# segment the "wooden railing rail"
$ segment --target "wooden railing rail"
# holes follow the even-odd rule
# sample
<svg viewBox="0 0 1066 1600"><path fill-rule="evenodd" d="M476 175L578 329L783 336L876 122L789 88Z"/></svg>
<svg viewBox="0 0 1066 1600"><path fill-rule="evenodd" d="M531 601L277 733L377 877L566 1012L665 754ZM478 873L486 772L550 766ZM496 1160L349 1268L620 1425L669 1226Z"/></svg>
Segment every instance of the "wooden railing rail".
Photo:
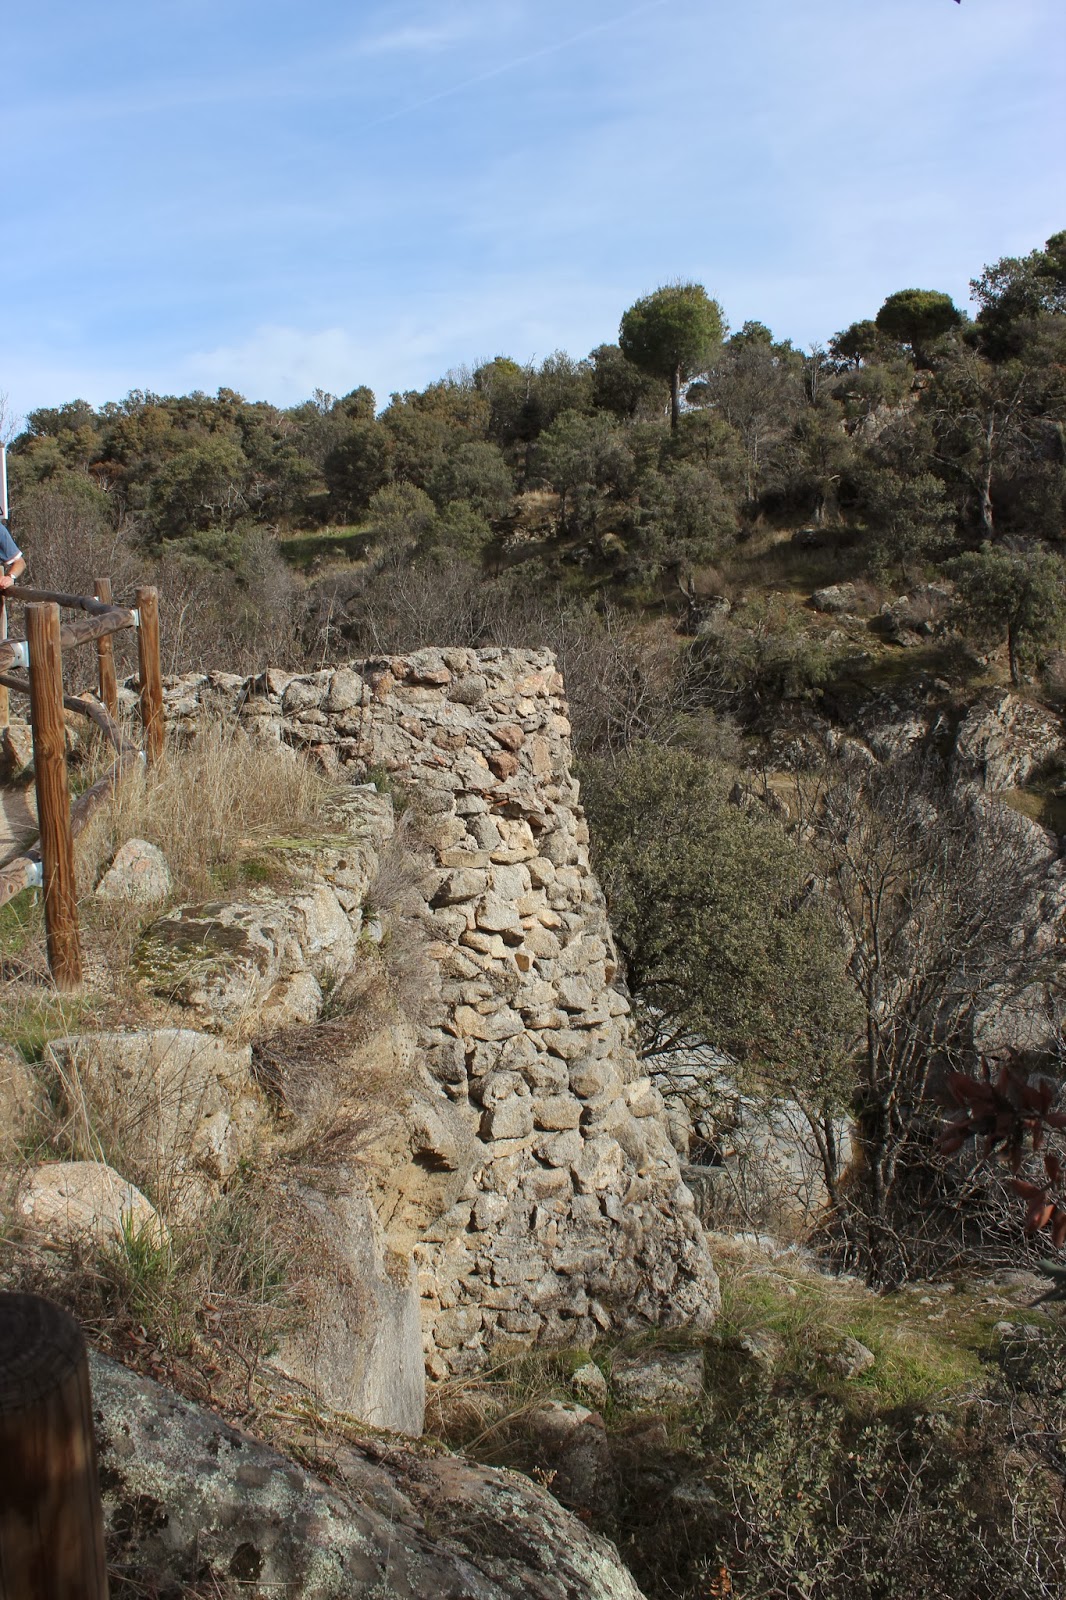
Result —
<svg viewBox="0 0 1066 1600"><path fill-rule="evenodd" d="M132 766L144 760L153 765L162 757L164 728L157 589L146 585L137 590L134 608L112 604L110 580L97 579L95 599L13 586L3 598L26 603L26 640L0 640L0 692L6 702L8 691L30 695L40 842L0 869L0 906L27 887L43 886L49 967L58 988L69 991L81 983L81 958L74 876L73 842L99 806L109 797ZM88 717L114 747L117 758L109 771L71 804L66 758L65 709ZM144 752L125 735L117 720L118 703L111 635L129 627L137 629L141 718L145 745ZM96 641L101 703L63 693L62 651ZM60 605L86 612L83 621L60 622ZM25 677L5 670L13 666L23 667Z"/></svg>

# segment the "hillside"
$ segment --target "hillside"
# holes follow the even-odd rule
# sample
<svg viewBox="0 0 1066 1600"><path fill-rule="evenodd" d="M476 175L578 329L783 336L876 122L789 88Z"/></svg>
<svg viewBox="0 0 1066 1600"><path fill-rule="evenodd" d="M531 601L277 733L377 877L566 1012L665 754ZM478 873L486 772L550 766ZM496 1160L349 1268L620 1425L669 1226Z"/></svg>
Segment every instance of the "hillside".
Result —
<svg viewBox="0 0 1066 1600"><path fill-rule="evenodd" d="M36 585L78 594L108 574L119 596L149 578L161 587L168 743L165 762L129 780L77 843L86 982L70 997L52 988L35 891L0 909L2 1282L47 1291L76 1312L93 1343L114 1583L119 1596L269 1595L648 1596L652 1600L899 1600L1061 1600L1066 1422L1061 1304L1038 1305L1040 1260L1066 1248L1063 961L1066 932L1066 271L1059 234L974 278L972 317L935 290L904 290L809 353L752 321L736 331L700 284L667 285L623 312L616 344L523 367L503 356L379 404L364 386L283 410L221 391L38 410L9 448L13 528ZM11 853L33 826L29 730L4 733L4 810ZM72 720L67 748L76 791L99 776L101 751ZM138 697L131 677L119 697L132 726Z"/></svg>
<svg viewBox="0 0 1066 1600"><path fill-rule="evenodd" d="M583 1522L614 1539L647 1594L698 1593L722 1568L744 1593L791 1594L800 1563L816 1559L826 1583L862 1549L868 1563L890 1523L864 1529L860 1510L872 1492L896 1518L908 1501L923 1570L995 1575L1035 1595L1052 1546L1034 1524L1023 1556L1004 1543L1002 1515L1037 1517L1041 1499L995 1498L964 1533L956 1524L964 1486L994 1469L1019 1485L1033 1447L1030 1395L1057 1395L1058 1326L1030 1310L1036 1280L1015 1274L962 1274L890 1300L699 1226L674 1145L691 1141L638 1065L569 768L566 707L548 655L434 650L304 675L188 676L167 687L174 750L160 776L123 794L82 855L91 979L70 1001L42 986L39 912L16 904L5 912L7 1284L43 1288L76 1309L97 1346L144 1376L97 1362L112 1544L118 1593L135 1593L147 1569L178 1586L209 1570L217 1590L298 1581L300 1594L458 1592L616 1595L630 1579ZM325 1477L330 1488L263 1454L264 1481L284 1483L295 1544L267 1532L273 1513L237 1480L190 1477L182 1455L224 1425L199 1405L217 1410ZM171 876L141 905L107 863L131 832L163 846ZM114 1455L114 1428L154 1429L165 1414L172 1447L149 1471L147 1445ZM822 1458L793 1489L787 1439L813 1420ZM886 1441L923 1461L922 1476L876 1485L876 1462ZM840 1472L833 1499L846 1532L826 1544L817 1486ZM366 1426L420 1434L429 1372L428 1443L386 1450ZM812 1518L782 1525L773 1507L781 1494L813 1495ZM1010 1417L969 1440L972 1402ZM739 1476L718 1481L728 1438L740 1443ZM317 1553L350 1574L339 1589L319 1573ZM740 1525L720 1512L723 1491L747 1507ZM434 1435L482 1466L441 1456ZM712 1256L726 1271L719 1318ZM928 1477L927 1429L943 1457ZM783 1559L793 1575L778 1589L769 1577Z"/></svg>

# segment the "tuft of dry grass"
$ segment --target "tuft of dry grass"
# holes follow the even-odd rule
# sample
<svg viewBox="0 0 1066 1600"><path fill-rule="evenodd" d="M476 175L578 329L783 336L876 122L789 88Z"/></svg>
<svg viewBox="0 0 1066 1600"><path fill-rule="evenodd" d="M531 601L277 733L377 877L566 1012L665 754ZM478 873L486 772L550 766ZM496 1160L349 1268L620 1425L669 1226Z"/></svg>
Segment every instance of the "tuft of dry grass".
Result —
<svg viewBox="0 0 1066 1600"><path fill-rule="evenodd" d="M328 830L335 819L343 787L287 747L254 739L240 727L212 721L188 744L171 743L165 761L149 772L134 772L86 831L79 848L81 871L94 877L102 864L126 838L141 837L158 846L167 855L177 897L192 899L212 892L214 871L259 851L272 837L303 838Z"/></svg>
<svg viewBox="0 0 1066 1600"><path fill-rule="evenodd" d="M111 1246L73 1245L64 1250L42 1250L9 1237L0 1253L0 1283L7 1289L45 1294L76 1315L92 1344L196 1399L237 1415L252 1408L262 1366L280 1342L301 1320L304 1285L300 1263L282 1241L278 1196L252 1172L241 1178L191 1225L173 1228L165 1242L133 1228Z"/></svg>

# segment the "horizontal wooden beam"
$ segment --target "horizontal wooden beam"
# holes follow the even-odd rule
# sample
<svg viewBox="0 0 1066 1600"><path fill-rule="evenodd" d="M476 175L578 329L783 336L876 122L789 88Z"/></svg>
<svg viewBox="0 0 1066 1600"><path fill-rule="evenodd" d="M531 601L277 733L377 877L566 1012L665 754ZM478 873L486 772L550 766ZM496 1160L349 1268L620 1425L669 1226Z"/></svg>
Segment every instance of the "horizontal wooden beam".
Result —
<svg viewBox="0 0 1066 1600"><path fill-rule="evenodd" d="M78 622L60 623L59 641L62 649L72 649L122 630L136 627L136 618L134 612L127 608L112 607ZM23 641L7 640L0 643L0 670L23 664Z"/></svg>
<svg viewBox="0 0 1066 1600"><path fill-rule="evenodd" d="M62 649L76 648L81 645L137 625L135 613L127 608L111 608L108 612L88 617L81 621L62 623L60 633Z"/></svg>
<svg viewBox="0 0 1066 1600"><path fill-rule="evenodd" d="M76 596L15 585L6 591L7 598L31 603L36 602L51 602L70 609L82 610L91 614L100 614L115 608L112 603L84 596Z"/></svg>

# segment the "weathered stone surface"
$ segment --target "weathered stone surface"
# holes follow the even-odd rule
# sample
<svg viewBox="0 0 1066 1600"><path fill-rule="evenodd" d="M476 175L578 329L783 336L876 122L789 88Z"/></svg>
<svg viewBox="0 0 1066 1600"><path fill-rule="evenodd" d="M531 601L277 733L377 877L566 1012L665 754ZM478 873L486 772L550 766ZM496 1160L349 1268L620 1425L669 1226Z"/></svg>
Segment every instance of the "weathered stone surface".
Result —
<svg viewBox="0 0 1066 1600"><path fill-rule="evenodd" d="M577 1368L572 1374L571 1384L576 1393L588 1401L597 1409L603 1407L609 1399L609 1391L607 1381L600 1367L590 1360Z"/></svg>
<svg viewBox="0 0 1066 1600"><path fill-rule="evenodd" d="M61 1249L77 1244L91 1243L99 1247L122 1246L126 1237L144 1235L154 1244L163 1244L168 1236L165 1224L145 1196L105 1163L89 1161L46 1163L30 1168L20 1180L15 1206L16 1220L34 1242L46 1248Z"/></svg>
<svg viewBox="0 0 1066 1600"><path fill-rule="evenodd" d="M324 1461L332 1487L262 1443L151 1381L93 1353L90 1360L109 1552L129 1576L153 1587L238 1582L254 1600L283 1593L292 1600L353 1600L387 1595L398 1600L574 1600L640 1600L640 1594L612 1545L592 1534L545 1490L512 1472L469 1465L450 1456L420 1457L398 1449L370 1457L353 1446L308 1435L306 1449Z"/></svg>
<svg viewBox="0 0 1066 1600"><path fill-rule="evenodd" d="M986 704L975 705L963 720L956 735L955 764L960 776L979 781L990 793L1023 786L1036 770L1063 750L1062 726L1050 712L1008 692Z"/></svg>
<svg viewBox="0 0 1066 1600"><path fill-rule="evenodd" d="M288 1194L291 1240L307 1279L307 1305L298 1330L284 1339L271 1361L282 1371L306 1384L323 1403L377 1427L416 1436L422 1432L425 1404L425 1378L418 1286L410 1259L391 1251L378 1214L368 1197L361 1173L338 1167L321 1189L302 1183Z"/></svg>
<svg viewBox="0 0 1066 1600"><path fill-rule="evenodd" d="M709 1325L718 1301L708 1250L668 1134L669 1116L636 1062L626 996L608 987L619 975L602 894L589 866L588 832L570 771L569 722L560 679L548 651L422 651L283 680L259 700L260 718L285 745L329 746L339 770L362 775L370 764L391 771L415 796L428 850L421 882L430 957L441 982L428 998L419 1033L428 1073L462 1124L428 1139L420 1153L378 1129L366 1148L388 1153L368 1179L368 1194L396 1254L413 1254L424 1298L425 1350L434 1375L472 1371L503 1337L582 1342L659 1323ZM241 1028L271 994L286 999L296 970L316 971L308 961L289 969L277 956L277 932L265 901L206 939L229 987L221 1001L195 970L178 995L202 1005L210 1026ZM353 919L365 885L321 867ZM396 1109L396 1129L412 1114L406 1100Z"/></svg>
<svg viewBox="0 0 1066 1600"><path fill-rule="evenodd" d="M703 1390L703 1356L699 1350L661 1353L617 1360L612 1369L611 1380L616 1393L627 1404L653 1407L690 1405L699 1400Z"/></svg>
<svg viewBox="0 0 1066 1600"><path fill-rule="evenodd" d="M556 1095L534 1100L534 1119L537 1127L546 1130L563 1130L577 1128L581 1122L582 1110L581 1103L571 1095Z"/></svg>
<svg viewBox="0 0 1066 1600"><path fill-rule="evenodd" d="M826 1358L826 1363L830 1369L846 1380L852 1380L875 1365L876 1358L873 1352L857 1339L847 1336L841 1342Z"/></svg>
<svg viewBox="0 0 1066 1600"><path fill-rule="evenodd" d="M259 1010L280 981L306 969L319 982L338 979L353 967L358 936L334 889L320 881L305 892L288 900L267 894L246 903L213 903L181 907L149 927L137 956L140 970L155 992L180 1001L214 1024L232 1029L257 1027Z"/></svg>
<svg viewBox="0 0 1066 1600"><path fill-rule="evenodd" d="M0 781L7 782L32 765L33 757L33 747L32 732L28 723L13 721L0 730Z"/></svg>
<svg viewBox="0 0 1066 1600"><path fill-rule="evenodd" d="M316 1020L323 1008L324 998L321 986L311 970L303 969L277 981L259 1006L257 1018L259 1026L270 1033L299 1024L308 1024Z"/></svg>
<svg viewBox="0 0 1066 1600"><path fill-rule="evenodd" d="M121 846L97 885L95 893L101 899L147 907L163 905L171 893L171 877L165 856L157 847L142 839L129 839Z"/></svg>
<svg viewBox="0 0 1066 1600"><path fill-rule="evenodd" d="M487 873L470 867L462 867L448 873L430 902L435 907L451 905L456 903L475 900L484 893L488 879Z"/></svg>
<svg viewBox="0 0 1066 1600"><path fill-rule="evenodd" d="M162 1029L77 1035L51 1041L45 1057L56 1076L60 1094L72 1113L86 1106L96 1135L103 1135L108 1148L121 1150L134 1173L148 1177L174 1211L191 1211L218 1192L218 1186L230 1178L255 1140L263 1110L250 1075L250 1050L192 1030Z"/></svg>
<svg viewBox="0 0 1066 1600"><path fill-rule="evenodd" d="M765 1373L771 1373L784 1354L784 1342L780 1335L770 1330L757 1330L741 1337L738 1342L738 1349L751 1363L754 1367Z"/></svg>
<svg viewBox="0 0 1066 1600"><path fill-rule="evenodd" d="M482 1120L482 1136L491 1140L522 1139L532 1132L534 1125L534 1114L532 1102L527 1098L523 1099L515 1098L499 1105L486 1112Z"/></svg>
<svg viewBox="0 0 1066 1600"><path fill-rule="evenodd" d="M811 595L811 605L815 610L830 614L844 613L853 611L859 603L857 591L854 584L849 581L819 589Z"/></svg>

